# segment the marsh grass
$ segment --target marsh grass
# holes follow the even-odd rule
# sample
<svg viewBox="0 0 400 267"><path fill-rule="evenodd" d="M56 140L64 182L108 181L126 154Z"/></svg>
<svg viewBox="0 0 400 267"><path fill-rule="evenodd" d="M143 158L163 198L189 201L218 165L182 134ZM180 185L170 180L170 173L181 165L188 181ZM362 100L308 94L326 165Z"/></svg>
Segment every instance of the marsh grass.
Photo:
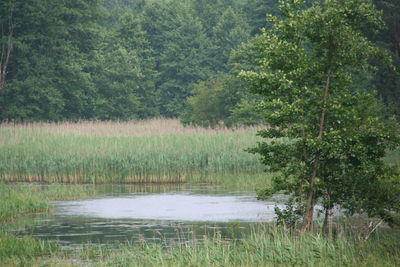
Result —
<svg viewBox="0 0 400 267"><path fill-rule="evenodd" d="M229 240L222 238L218 233L212 238L205 237L200 241L190 240L177 244L147 243L122 245L115 249L97 246L87 247L81 250L79 257L88 262L92 262L96 266L398 266L400 262L400 249L398 241L400 237L399 232L393 231L386 234L375 235L372 239L366 241L358 239L346 234L338 236L332 241L319 234L300 234L270 225L260 225L249 235L239 240Z"/></svg>
<svg viewBox="0 0 400 267"><path fill-rule="evenodd" d="M15 263L6 266L20 266L21 261L32 266L353 266L400 266L400 247L399 243L400 235L399 231L387 229L381 229L372 235L370 239L366 240L359 239L344 231L331 240L317 233L301 234L269 224L255 227L251 234L243 236L240 240L230 240L222 238L217 232L213 237L205 237L201 240L183 240L179 243L166 241L156 243L143 241L139 243L129 243L113 246L87 245L77 251L64 251L43 241L38 241L28 237L23 240L16 240L12 238L6 242L16 245L6 247L6 253L1 251L1 237L0 241L0 262Z"/></svg>
<svg viewBox="0 0 400 267"><path fill-rule="evenodd" d="M355 217L337 221L333 239L329 240L317 231L313 233L303 234L270 224L261 224L255 225L250 234L240 234L235 240L223 238L217 230L212 237L205 236L199 240L188 234L184 234L177 229L178 241L163 238L162 234L158 234L159 242L148 242L144 240L139 243L129 243L110 246L88 244L78 251L65 250L55 243L36 239L31 237L18 237L9 233L3 225L12 225L9 220L3 221L0 233L0 266L400 266L400 232L386 227L380 227L370 235L368 241L364 238L369 222L365 217ZM43 209L50 199L79 198L91 196L94 187L79 185L58 185L38 186L34 184L0 184L0 194L2 204L4 199L18 200L19 206L12 215L7 214L7 218L12 217L15 221L20 215L30 212L35 212ZM0 210L9 210L9 206L0 204ZM70 192L77 196L72 198ZM233 222L230 227L236 227Z"/></svg>
<svg viewBox="0 0 400 267"><path fill-rule="evenodd" d="M27 184L7 184L0 182L0 223L3 222L12 221L18 217L25 214L44 212L50 212L50 206L49 201L54 200L72 200L85 198L96 195L96 188L79 185L71 185L53 184L49 185Z"/></svg>
<svg viewBox="0 0 400 267"><path fill-rule="evenodd" d="M33 193L33 191L22 186L10 186L0 183L0 222L5 221L9 221L22 214L40 212L44 212L49 210L49 203L37 195Z"/></svg>
<svg viewBox="0 0 400 267"><path fill-rule="evenodd" d="M10 184L0 183L0 266L43 266L43 262L38 258L56 258L59 264L65 255L61 255L61 248L57 243L41 240L28 236L20 237L10 233L10 229L12 229L19 225L22 217L27 214L50 211L49 200L70 199L77 199L84 198L95 195L96 193L93 187L85 187L81 185L67 185L53 184L45 186L34 184ZM66 265L63 264L58 266L66 266L70 263Z"/></svg>
<svg viewBox="0 0 400 267"><path fill-rule="evenodd" d="M38 257L44 257L42 256L51 257L60 251L60 246L55 243L51 243L46 241L37 239L32 237L17 237L11 234L7 233L0 233L0 266L28 266L30 261Z"/></svg>
<svg viewBox="0 0 400 267"><path fill-rule="evenodd" d="M4 124L0 126L0 180L7 181L87 183L110 183L179 182L195 180L205 180L210 181L215 176L235 176L261 174L264 168L256 155L247 153L243 150L254 145L260 140L256 136L257 127L232 129L223 128L217 129L208 129L192 127L182 127L177 120L160 119L143 122L91 122L52 124L39 123L22 125Z"/></svg>

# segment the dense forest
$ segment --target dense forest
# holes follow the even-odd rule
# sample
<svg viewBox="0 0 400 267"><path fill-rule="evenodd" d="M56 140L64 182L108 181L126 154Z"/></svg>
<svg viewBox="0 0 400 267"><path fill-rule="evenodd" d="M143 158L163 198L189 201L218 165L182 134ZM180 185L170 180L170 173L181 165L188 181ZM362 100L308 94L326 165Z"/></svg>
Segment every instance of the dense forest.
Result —
<svg viewBox="0 0 400 267"><path fill-rule="evenodd" d="M153 117L180 117L182 122L210 126L222 123L228 125L260 123L261 118L255 110L259 97L248 93L246 82L237 78L238 70L255 68L254 61L257 57L254 44L261 32L261 28L269 28L265 18L267 13L277 14L277 0L269 0L73 0L67 1L23 0L2 0L0 4L1 44L0 69L0 121L118 120L142 119ZM392 112L400 116L400 5L397 0L375 0L377 7L384 13L385 29L368 37L385 50L392 57L392 64L371 58L374 68L361 71L353 88L365 90L377 90L379 97L388 108L386 112Z"/></svg>

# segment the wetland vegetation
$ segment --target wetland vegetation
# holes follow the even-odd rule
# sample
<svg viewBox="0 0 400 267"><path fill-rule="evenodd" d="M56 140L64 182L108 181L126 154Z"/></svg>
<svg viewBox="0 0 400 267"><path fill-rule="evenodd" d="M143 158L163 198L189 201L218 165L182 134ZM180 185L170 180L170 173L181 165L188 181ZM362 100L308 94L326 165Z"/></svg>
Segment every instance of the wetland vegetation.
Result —
<svg viewBox="0 0 400 267"><path fill-rule="evenodd" d="M2 226L0 233L0 266L154 266L313 266L398 266L400 257L399 244L400 232L386 227L380 227L371 234L370 219L354 217L350 218L342 217L335 226L335 235L333 240L329 240L315 229L315 233L302 234L284 227L278 227L273 224L260 223L254 224L248 233L239 235L237 239L223 237L219 231L210 236L205 236L197 240L193 235L180 233L181 228L176 228L176 234L180 239L171 239L163 238L160 233L160 242L153 242L143 239L133 243L128 241L114 244L108 243L95 244L89 243L74 249L63 248L58 242L44 240L27 236L17 236L10 231L17 226L31 224L31 220L23 221L23 215L27 212L36 212L48 209L47 200L63 198L63 191L69 199L69 190L77 192L84 186L56 185L49 187L40 187L36 185L28 185L2 184L1 189L7 199L18 198L22 192L26 196L22 202L15 202L21 207L18 211L3 217ZM80 196L84 198L92 196L93 191L82 191ZM6 206L1 205L0 210L8 210ZM11 226L10 221L11 217L14 222Z"/></svg>
<svg viewBox="0 0 400 267"><path fill-rule="evenodd" d="M31 1L1 0L0 9L0 266L400 266L400 137L399 133L400 105L400 6L397 0L71 0L35 0Z"/></svg>
<svg viewBox="0 0 400 267"><path fill-rule="evenodd" d="M378 227L366 241L365 237L372 231L368 224L377 225L376 221L365 218L358 220L352 219L337 221L334 240L330 241L315 229L315 233L302 234L267 222L253 224L248 232L237 228L238 236L234 239L221 233L221 230L211 231L211 235L196 238L189 232L184 235L184 242L178 242L179 231L171 227L177 238L163 238L157 235L157 226L150 233L157 236L157 242L137 238L135 242L127 240L116 243L104 243L96 244L91 242L73 249L63 246L57 241L17 234L14 229L28 227L35 221L27 214L32 213L52 212L55 207L50 202L56 200L71 200L92 199L103 195L112 196L124 195L129 197L132 192L136 192L140 195L173 192L187 189L187 185L200 182L222 187L228 192L251 191L270 182L270 177L257 162L257 158L252 155L244 160L252 161L252 171L232 172L231 165L220 164L220 174L196 176L178 184L156 183L144 185L136 183L120 187L116 185L107 190L108 185L80 184L60 184L44 175L42 183L16 183L3 181L0 185L0 209L2 229L0 235L0 265L7 266L29 265L36 266L82 266L155 266L274 266L278 265L331 266L343 265L356 266L394 266L399 264L400 253L399 246L399 231L386 227ZM51 135L59 140L66 138L74 145L73 138L99 138L103 140L104 148L113 149L125 147L118 143L120 135L126 135L123 144L133 150L135 145L140 144L135 138L157 136L157 125L175 125L168 130L165 126L159 127L158 138L181 135L193 137L194 133L203 135L201 144L213 151L210 147L224 145L235 147L254 145L257 140L254 136L254 128L227 129L177 128L178 121L168 120L154 120L150 122L54 124L3 125L2 131L16 133L7 137L15 136L9 144L21 148L20 156L9 159L15 161L19 157L33 158L28 152L34 150L23 148L31 141L36 148L43 144L48 153L52 153L51 147L39 142L44 136ZM89 143L84 149L85 143L80 143L79 150L74 155L82 160L96 154ZM200 188L193 192L201 196L207 192ZM140 126L150 129L146 132L140 132ZM37 174L32 167L30 175L40 174L40 168ZM147 141L148 148L158 147ZM122 181L110 179L99 183ZM81 220L78 224L89 224L89 221ZM62 156L61 149L55 148L57 154ZM232 223L230 227L235 228L240 224ZM208 151L200 146L198 151ZM218 144L213 138L221 142L226 141L222 144ZM86 181L70 180L75 183ZM226 139L220 136L232 137ZM395 159L394 154L390 159Z"/></svg>
<svg viewBox="0 0 400 267"><path fill-rule="evenodd" d="M177 120L169 119L155 119L145 122L112 123L93 122L50 124L32 124L22 125L4 124L0 125L0 133L2 137L0 148L0 179L4 181L23 182L58 182L83 183L183 182L197 180L201 181L218 182L220 177L238 177L245 176L243 180L252 175L259 176L263 168L257 157L244 151L248 147L255 145L257 141L256 132L260 127L205 129L198 127L184 127Z"/></svg>

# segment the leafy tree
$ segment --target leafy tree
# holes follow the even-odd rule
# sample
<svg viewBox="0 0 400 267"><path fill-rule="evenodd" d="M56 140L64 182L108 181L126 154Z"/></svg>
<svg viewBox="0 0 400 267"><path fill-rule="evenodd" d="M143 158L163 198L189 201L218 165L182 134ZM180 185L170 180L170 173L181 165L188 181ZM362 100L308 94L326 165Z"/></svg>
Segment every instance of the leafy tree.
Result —
<svg viewBox="0 0 400 267"><path fill-rule="evenodd" d="M393 52L395 56L400 57L400 6L398 0L378 0L373 1L376 3L378 9L382 10L384 13L383 19L384 19L386 25L385 29L382 30L379 35L379 39L384 42L388 44L388 48Z"/></svg>
<svg viewBox="0 0 400 267"><path fill-rule="evenodd" d="M188 98L188 108L185 112L184 116L181 118L184 123L191 123L207 127L212 127L222 123L229 125L230 108L234 106L239 100L241 96L241 85L239 85L244 83L237 80L237 79L227 74L221 74L206 81L202 81L196 84L192 92L193 95Z"/></svg>
<svg viewBox="0 0 400 267"><path fill-rule="evenodd" d="M228 120L233 125L244 125L248 126L260 124L264 122L263 117L258 110L257 107L260 102L260 98L255 96L248 93L245 93L243 97L232 107L230 109L230 114Z"/></svg>
<svg viewBox="0 0 400 267"><path fill-rule="evenodd" d="M124 119L141 119L158 115L157 95L155 90L154 79L157 73L153 70L154 66L154 62L148 42L145 37L145 33L141 28L140 20L131 13L133 12L127 12L121 17L120 21L113 32L107 37L109 44L105 43L101 53L99 53L97 63L98 68L94 75L94 80L98 91L95 114L96 118L107 120Z"/></svg>
<svg viewBox="0 0 400 267"><path fill-rule="evenodd" d="M208 48L211 44L204 30L201 22L193 13L189 2L175 1L163 3L152 3L144 8L143 28L146 32L153 52L154 58L156 58L155 69L159 74L156 84L160 99L160 110L162 115L169 117L177 117L184 109L185 101L187 97L191 95L194 83L201 80L206 80L212 74Z"/></svg>
<svg viewBox="0 0 400 267"><path fill-rule="evenodd" d="M211 59L214 61L213 68L215 71L219 71L228 72L228 62L230 55L231 51L243 42L247 42L250 37L250 26L246 22L241 14L237 13L232 7L228 7L224 12L219 18L218 22L213 29L212 41L213 45L211 55Z"/></svg>
<svg viewBox="0 0 400 267"><path fill-rule="evenodd" d="M5 87L6 83L6 77L8 72L7 70L11 55L14 43L14 28L15 26L13 17L15 10L14 10L16 5L15 1L5 1L0 4L0 10L3 10L0 14L1 35L0 36L1 53L0 56L0 96L1 96Z"/></svg>
<svg viewBox="0 0 400 267"><path fill-rule="evenodd" d="M187 100L187 107L181 117L181 121L186 124L189 123L206 127L213 127L222 124L229 127L240 125L253 125L261 123L262 117L255 109L256 104L259 99L255 95L250 95L247 91L248 84L243 81L230 74L221 73L215 77L209 79L195 84L191 95Z"/></svg>
<svg viewBox="0 0 400 267"><path fill-rule="evenodd" d="M89 118L93 115L93 97L96 93L91 80L90 65L94 57L94 51L98 44L98 38L100 29L96 21L100 16L97 0L84 1L80 0L66 1L49 1L33 0L28 2L7 0L0 3L13 5L12 19L13 31L13 45L7 70L7 87L0 99L1 119L34 120L51 120ZM0 8L0 12L9 12L9 10Z"/></svg>
<svg viewBox="0 0 400 267"><path fill-rule="evenodd" d="M279 15L278 0L249 0L244 3L244 10L247 15L249 23L252 27L251 34L253 35L261 33L261 29L267 27L266 15L268 14Z"/></svg>
<svg viewBox="0 0 400 267"><path fill-rule="evenodd" d="M400 120L400 5L398 0L375 0L376 7L384 13L383 17L386 27L379 32L379 34L371 37L372 40L382 47L388 50L392 57L395 68L386 65L379 62L374 63L378 69L377 73L374 78L373 83L377 89L378 93L385 103L390 106Z"/></svg>
<svg viewBox="0 0 400 267"><path fill-rule="evenodd" d="M373 57L381 56L380 50L372 45L362 33L364 29L377 30L382 28L383 22L370 0L332 0L316 1L309 9L303 9L304 1L296 0L281 1L280 10L283 17L268 16L272 27L264 32L257 42L261 58L255 71L242 71L241 76L251 82L253 90L263 96L264 100L261 106L270 128L258 133L269 140L250 150L263 156L262 161L267 165L269 170L276 173L273 187L258 191L260 199L280 190L290 193L303 217L303 231L310 230L313 224L313 213L317 201L322 200L327 224L333 206L339 204L345 205L351 211L366 211L373 215L371 206L365 205L365 195L371 196L374 200L367 202L375 207L382 206L387 212L394 204L373 196L372 192L390 176L382 159L387 149L394 148L398 143L398 134L395 124L384 121L377 109L375 93L370 90L354 91L353 80L356 74L369 66L369 60Z"/></svg>

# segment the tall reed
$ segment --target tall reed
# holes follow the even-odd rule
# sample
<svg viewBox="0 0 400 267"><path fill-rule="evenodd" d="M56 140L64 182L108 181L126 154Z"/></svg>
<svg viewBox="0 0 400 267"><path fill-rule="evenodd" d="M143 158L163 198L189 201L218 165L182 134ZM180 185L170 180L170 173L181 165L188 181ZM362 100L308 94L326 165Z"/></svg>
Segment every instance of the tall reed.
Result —
<svg viewBox="0 0 400 267"><path fill-rule="evenodd" d="M400 247L398 242L400 235L399 231L394 231L387 235L376 236L368 241L357 239L347 235L342 235L330 241L322 235L314 234L297 234L271 225L269 226L261 226L253 231L251 235L245 236L241 239L233 241L224 239L217 235L212 238L206 238L200 242L184 242L180 244L171 244L167 246L159 244L151 244L144 242L140 245L122 245L118 249L108 250L103 247L86 248L80 256L90 262L95 262L95 266L234 266L398 266L400 262Z"/></svg>
<svg viewBox="0 0 400 267"><path fill-rule="evenodd" d="M123 123L113 122L90 122L55 124L35 124L19 125L5 124L0 126L0 180L7 181L25 181L97 183L162 182L176 182L194 179L203 179L215 176L249 174L257 174L262 173L263 167L256 156L243 150L254 145L260 140L256 136L257 127L232 129L223 128L219 129L207 129L191 127L187 128L182 126L175 120L164 120L158 119L145 122L129 122Z"/></svg>

